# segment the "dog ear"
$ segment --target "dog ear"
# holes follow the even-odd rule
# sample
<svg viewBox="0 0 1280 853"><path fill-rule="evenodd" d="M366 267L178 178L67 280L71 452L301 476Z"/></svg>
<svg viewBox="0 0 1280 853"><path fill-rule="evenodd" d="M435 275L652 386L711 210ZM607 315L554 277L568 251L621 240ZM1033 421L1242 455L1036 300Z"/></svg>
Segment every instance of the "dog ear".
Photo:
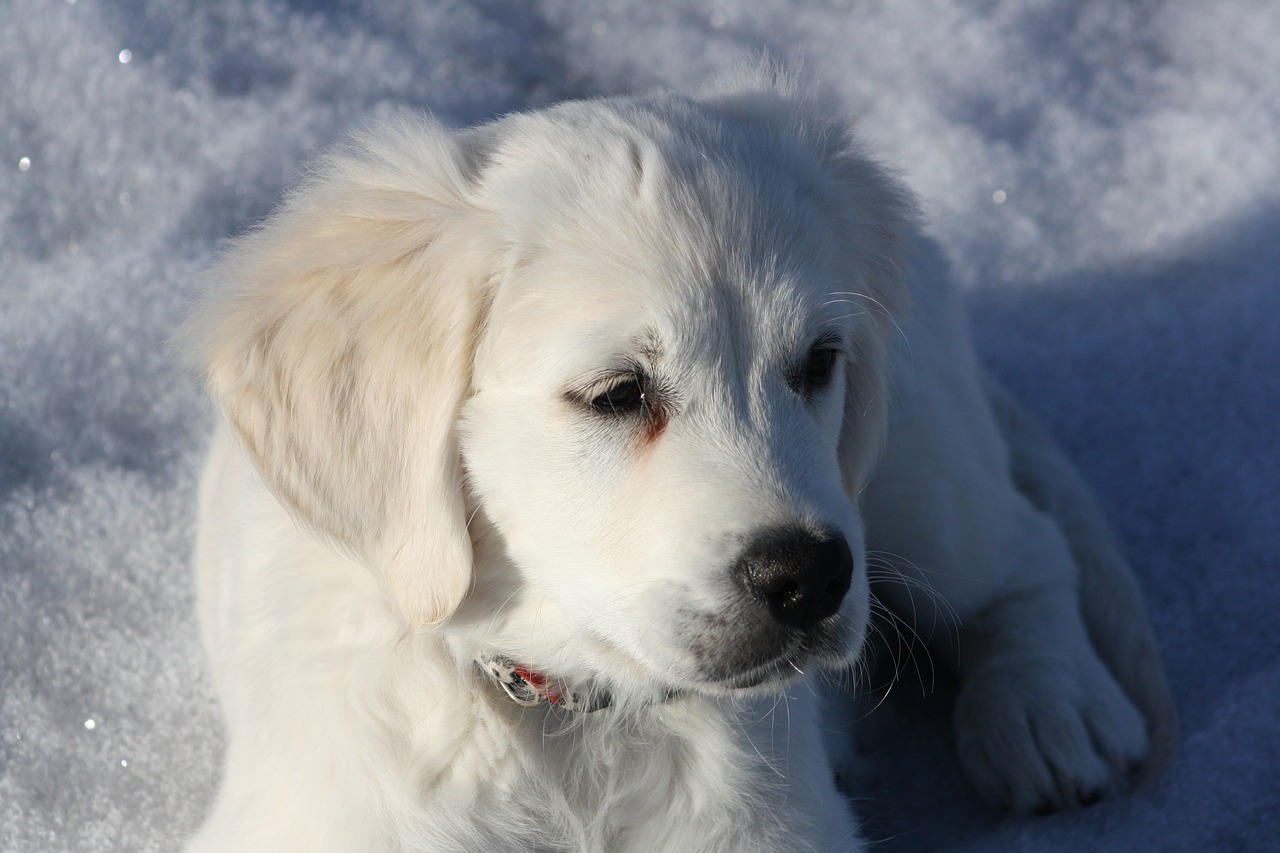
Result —
<svg viewBox="0 0 1280 853"><path fill-rule="evenodd" d="M847 130L839 137L844 142L828 159L839 197L838 214L846 274L844 290L852 304L860 306L861 317L870 321L868 333L854 335L847 379L845 411L839 447L845 491L855 503L873 471L886 427L889 399L889 340L896 328L895 316L907 306L906 253L916 238L917 214L913 197L891 174L864 154Z"/></svg>
<svg viewBox="0 0 1280 853"><path fill-rule="evenodd" d="M470 586L471 558L460 459L454 436L454 423L468 388L486 275L476 215L466 199L472 179L466 153L447 131L425 120L405 120L360 137L317 162L309 177L260 228L237 241L214 272L221 284L189 321L184 338L204 375L210 393L275 495L304 525L361 560L382 577L411 628L424 628L454 612Z"/></svg>

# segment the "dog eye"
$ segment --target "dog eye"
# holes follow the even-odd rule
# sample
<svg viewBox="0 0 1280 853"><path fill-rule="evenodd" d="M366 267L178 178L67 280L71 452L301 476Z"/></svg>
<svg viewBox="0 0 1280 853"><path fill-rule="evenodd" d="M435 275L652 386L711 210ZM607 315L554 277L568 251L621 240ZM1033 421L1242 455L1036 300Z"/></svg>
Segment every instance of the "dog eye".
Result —
<svg viewBox="0 0 1280 853"><path fill-rule="evenodd" d="M835 370L840 354L839 350L820 344L810 351L801 370L792 383L796 391L806 398L828 385Z"/></svg>
<svg viewBox="0 0 1280 853"><path fill-rule="evenodd" d="M634 375L619 378L602 392L589 399L588 404L591 409L602 414L625 415L640 411L647 406L645 385L642 377Z"/></svg>

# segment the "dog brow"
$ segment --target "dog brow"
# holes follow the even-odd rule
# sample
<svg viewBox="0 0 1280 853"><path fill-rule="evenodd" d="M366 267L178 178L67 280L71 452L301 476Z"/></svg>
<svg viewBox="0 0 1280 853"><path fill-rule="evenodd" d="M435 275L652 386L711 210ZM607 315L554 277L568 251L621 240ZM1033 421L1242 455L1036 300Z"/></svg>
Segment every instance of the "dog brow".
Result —
<svg viewBox="0 0 1280 853"><path fill-rule="evenodd" d="M635 350L651 365L661 360L665 353L661 340L655 329L648 328L637 334L635 338Z"/></svg>

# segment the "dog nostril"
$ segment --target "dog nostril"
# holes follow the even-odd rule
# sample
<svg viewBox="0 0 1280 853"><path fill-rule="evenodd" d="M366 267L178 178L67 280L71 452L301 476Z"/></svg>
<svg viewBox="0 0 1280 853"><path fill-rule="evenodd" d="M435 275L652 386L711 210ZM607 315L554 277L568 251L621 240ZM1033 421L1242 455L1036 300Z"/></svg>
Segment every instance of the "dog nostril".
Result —
<svg viewBox="0 0 1280 853"><path fill-rule="evenodd" d="M803 606L803 592L799 584L793 581L787 581L780 586L776 586L767 584L758 588L758 592L765 600L771 609L791 609Z"/></svg>
<svg viewBox="0 0 1280 853"><path fill-rule="evenodd" d="M852 576L852 554L845 539L837 534L822 539L800 530L778 530L761 535L746 549L734 568L735 576L752 597L764 605L778 623L803 630L836 613L850 585Z"/></svg>
<svg viewBox="0 0 1280 853"><path fill-rule="evenodd" d="M793 580L783 577L772 583L767 581L758 587L760 592L767 596L787 600L800 595L801 591L800 585Z"/></svg>

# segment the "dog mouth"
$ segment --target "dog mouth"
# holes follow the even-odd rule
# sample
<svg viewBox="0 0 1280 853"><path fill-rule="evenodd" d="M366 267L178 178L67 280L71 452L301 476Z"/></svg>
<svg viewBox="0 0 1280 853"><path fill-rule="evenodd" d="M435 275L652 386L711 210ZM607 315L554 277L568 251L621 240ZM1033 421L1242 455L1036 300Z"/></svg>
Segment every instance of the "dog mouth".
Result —
<svg viewBox="0 0 1280 853"><path fill-rule="evenodd" d="M765 637L753 642L720 642L721 653L717 654L705 643L695 643L694 651L698 661L698 687L719 693L762 688L777 688L808 675L812 669L838 666L849 662L860 643L852 643L848 628L841 620L832 618L805 632L787 631L784 636ZM725 654L724 649L733 649L733 654Z"/></svg>
<svg viewBox="0 0 1280 853"><path fill-rule="evenodd" d="M718 690L737 691L761 688L779 687L791 681L806 676L805 668L811 663L808 655L802 652L785 654L765 664L712 681L709 686Z"/></svg>

